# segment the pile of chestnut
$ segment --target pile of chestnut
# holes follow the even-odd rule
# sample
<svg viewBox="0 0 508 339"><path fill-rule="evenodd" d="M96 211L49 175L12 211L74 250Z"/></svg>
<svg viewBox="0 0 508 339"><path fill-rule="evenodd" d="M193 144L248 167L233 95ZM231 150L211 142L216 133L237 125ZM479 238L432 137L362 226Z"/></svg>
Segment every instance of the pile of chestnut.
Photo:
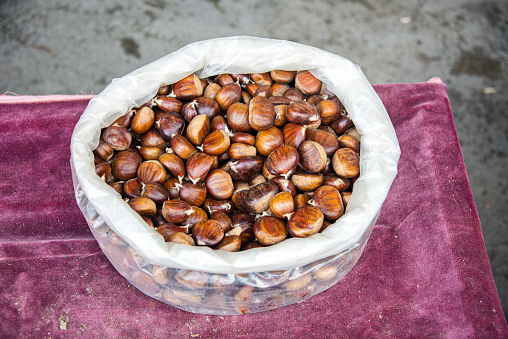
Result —
<svg viewBox="0 0 508 339"><path fill-rule="evenodd" d="M96 173L118 192L138 214L168 242L211 247L218 250L237 251L276 244L290 237L308 237L323 230L343 215L354 182L359 176L360 135L339 99L308 71L291 71L275 70L265 73L239 74L223 74L203 80L192 74L173 84L161 86L156 96L140 107L132 109L101 132L100 142L94 152Z"/></svg>

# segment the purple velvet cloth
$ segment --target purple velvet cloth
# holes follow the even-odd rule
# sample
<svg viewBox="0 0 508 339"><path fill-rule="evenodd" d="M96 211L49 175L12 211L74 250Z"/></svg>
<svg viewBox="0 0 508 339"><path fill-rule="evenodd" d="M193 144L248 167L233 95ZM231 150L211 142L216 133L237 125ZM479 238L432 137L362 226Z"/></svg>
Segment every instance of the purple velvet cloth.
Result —
<svg viewBox="0 0 508 339"><path fill-rule="evenodd" d="M252 337L381 338L385 337L508 338L508 327L499 300L484 245L480 224L464 166L445 86L441 84L420 83L416 84L390 84L374 86L387 108L397 133L402 151L398 175L387 198L368 244L356 267L340 282L328 290L302 303L272 311L244 316L216 316L193 314L178 310L144 295L118 274L100 250L75 202L69 163L69 143L73 128L91 97L80 97L0 98L0 267L0 337L136 337L201 337L205 338Z"/></svg>

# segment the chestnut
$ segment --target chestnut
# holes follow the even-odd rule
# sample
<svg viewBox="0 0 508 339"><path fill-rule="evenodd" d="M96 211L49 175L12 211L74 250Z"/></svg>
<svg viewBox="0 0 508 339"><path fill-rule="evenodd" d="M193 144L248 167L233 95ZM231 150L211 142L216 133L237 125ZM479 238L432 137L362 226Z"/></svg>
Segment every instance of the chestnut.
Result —
<svg viewBox="0 0 508 339"><path fill-rule="evenodd" d="M106 182L110 176L112 172L111 165L107 162L102 162L96 165L95 166L95 171L98 176L103 180Z"/></svg>
<svg viewBox="0 0 508 339"><path fill-rule="evenodd" d="M157 227L157 232L163 236L166 242L167 240L168 242L168 238L172 235L176 233L181 233L186 234L187 232L187 228L183 227L170 223L163 223Z"/></svg>
<svg viewBox="0 0 508 339"><path fill-rule="evenodd" d="M138 146L138 151L144 160L158 160L160 156L164 153L164 150L158 147L143 146L139 147Z"/></svg>
<svg viewBox="0 0 508 339"><path fill-rule="evenodd" d="M349 148L353 150L357 153L361 152L360 151L360 145L354 137L350 135L344 134L338 138L338 143L339 143L341 147Z"/></svg>
<svg viewBox="0 0 508 339"><path fill-rule="evenodd" d="M216 96L221 87L219 84L215 83L211 82L213 83L209 83L205 88L203 93L203 97L209 98L211 99L215 99Z"/></svg>
<svg viewBox="0 0 508 339"><path fill-rule="evenodd" d="M178 113L170 112L165 112L162 116L158 122L154 125L157 127L160 134L164 139L170 141L173 136L180 134L183 132L185 125L185 121Z"/></svg>
<svg viewBox="0 0 508 339"><path fill-rule="evenodd" d="M265 130L272 126L275 121L276 115L273 105L269 100L264 97L256 96L258 97L253 97L249 104L249 124L254 130L258 131Z"/></svg>
<svg viewBox="0 0 508 339"><path fill-rule="evenodd" d="M199 97L194 100L195 102L195 107L198 115L204 114L208 116L211 121L215 116L216 118L220 112L220 108L217 102L213 99L205 97Z"/></svg>
<svg viewBox="0 0 508 339"><path fill-rule="evenodd" d="M323 185L316 189L313 195L313 197L309 202L309 204L317 207L323 212L325 219L334 221L344 214L344 208L340 192L335 188L331 186L327 185Z"/></svg>
<svg viewBox="0 0 508 339"><path fill-rule="evenodd" d="M248 212L256 214L264 211L269 208L270 201L278 192L278 186L271 182L265 182L252 187L249 189L243 198L244 207Z"/></svg>
<svg viewBox="0 0 508 339"><path fill-rule="evenodd" d="M304 171L299 171L293 175L292 174L291 180L296 188L300 190L305 192L309 192L313 191L323 184L324 176L320 173L311 173Z"/></svg>
<svg viewBox="0 0 508 339"><path fill-rule="evenodd" d="M309 71L305 70L304 71L300 71L296 74L295 81L295 87L301 91L304 94L308 96L319 94L321 90L322 86L322 82L309 72Z"/></svg>
<svg viewBox="0 0 508 339"><path fill-rule="evenodd" d="M98 156L103 160L105 161L109 161L114 155L114 151L112 147L106 142L100 138L98 146L94 149L93 153Z"/></svg>
<svg viewBox="0 0 508 339"><path fill-rule="evenodd" d="M228 199L232 196L234 189L233 182L231 177L229 173L222 169L215 169L210 171L206 179L205 185L207 190L208 194L215 199L223 200Z"/></svg>
<svg viewBox="0 0 508 339"><path fill-rule="evenodd" d="M295 207L293 197L290 193L286 192L279 192L273 197L269 204L269 207L273 215L278 218L281 219L289 218L289 215L294 212Z"/></svg>
<svg viewBox="0 0 508 339"><path fill-rule="evenodd" d="M297 148L306 140L306 126L298 124L293 123L289 123L284 126L282 131L283 135L284 143L285 145L290 146Z"/></svg>
<svg viewBox="0 0 508 339"><path fill-rule="evenodd" d="M125 181L134 178L137 174L138 168L142 162L142 158L139 153L134 150L128 149L129 150L120 151L116 156L112 164L112 174L116 179Z"/></svg>
<svg viewBox="0 0 508 339"><path fill-rule="evenodd" d="M212 132L205 137L202 143L202 148L204 152L210 155L218 155L222 154L227 151L230 146L230 139L227 133L223 130L218 129Z"/></svg>
<svg viewBox="0 0 508 339"><path fill-rule="evenodd" d="M203 152L196 152L189 157L186 163L186 170L190 180L195 184L204 180L211 169L215 161L213 157Z"/></svg>
<svg viewBox="0 0 508 339"><path fill-rule="evenodd" d="M258 156L252 156L248 157L244 157L236 161L231 162L229 172L232 178L233 179L239 181L249 181L253 179L260 171L263 165L264 161L262 157Z"/></svg>
<svg viewBox="0 0 508 339"><path fill-rule="evenodd" d="M349 116L349 114L345 114L343 115L342 115L336 120L329 125L335 132L338 136L344 133L345 131L353 126L353 122Z"/></svg>
<svg viewBox="0 0 508 339"><path fill-rule="evenodd" d="M281 192L286 192L290 193L293 198L296 194L296 189L293 183L288 179L281 177L275 177L271 179L270 180L270 181L275 183Z"/></svg>
<svg viewBox="0 0 508 339"><path fill-rule="evenodd" d="M353 178L359 174L360 170L359 161L359 157L355 151L349 148L339 148L335 153L332 160L332 164L335 171L338 176L345 178Z"/></svg>
<svg viewBox="0 0 508 339"><path fill-rule="evenodd" d="M342 192L347 190L350 186L350 180L346 178L342 178L334 174L329 174L324 176L323 186L324 185L329 185L335 187L338 191Z"/></svg>
<svg viewBox="0 0 508 339"><path fill-rule="evenodd" d="M189 235L181 232L177 232L165 238L166 242L182 244L186 245L195 246L195 242L193 238Z"/></svg>
<svg viewBox="0 0 508 339"><path fill-rule="evenodd" d="M175 224L183 222L188 216L193 213L191 206L186 202L182 200L176 199L172 199L164 202L162 208L162 214L165 219L170 223L175 223Z"/></svg>
<svg viewBox="0 0 508 339"><path fill-rule="evenodd" d="M299 163L300 159L298 151L292 146L283 145L277 148L267 157L266 164L266 168L268 172L275 176L282 176L288 178L295 170Z"/></svg>
<svg viewBox="0 0 508 339"><path fill-rule="evenodd" d="M229 158L236 160L246 157L250 157L258 155L257 154L257 150L254 146L242 143L234 143L229 146L228 153Z"/></svg>
<svg viewBox="0 0 508 339"><path fill-rule="evenodd" d="M177 99L182 100L191 100L197 97L202 95L203 91L203 87L201 81L195 74L191 74L186 77L175 83L172 88L172 93Z"/></svg>
<svg viewBox="0 0 508 339"><path fill-rule="evenodd" d="M211 129L210 120L207 115L196 115L190 122L187 127L186 134L187 139L195 146L201 145L205 137L210 133Z"/></svg>
<svg viewBox="0 0 508 339"><path fill-rule="evenodd" d="M233 132L231 135L230 139L231 143L241 143L249 145L254 146L256 141L256 137L253 135L248 133L242 132Z"/></svg>
<svg viewBox="0 0 508 339"><path fill-rule="evenodd" d="M227 113L226 117L228 124L233 132L248 132L252 129L249 123L249 105L242 103L238 102L233 104L227 109Z"/></svg>
<svg viewBox="0 0 508 339"><path fill-rule="evenodd" d="M166 169L159 161L155 160L148 160L140 164L137 171L137 176L140 182L145 184L150 183L157 183L162 184L166 181L167 173Z"/></svg>
<svg viewBox="0 0 508 339"><path fill-rule="evenodd" d="M228 214L232 212L234 208L233 204L231 201L227 200L219 200L211 198L206 198L202 206L209 214L211 214L215 211L222 211Z"/></svg>
<svg viewBox="0 0 508 339"><path fill-rule="evenodd" d="M221 225L215 220L208 219L208 220L199 222L193 226L192 231L193 238L195 239L197 245L206 246L214 246L218 244L222 240L224 236L224 232Z"/></svg>
<svg viewBox="0 0 508 339"><path fill-rule="evenodd" d="M141 197L143 193L143 186L137 178L133 178L133 179L128 180L124 183L123 188L123 193L129 198Z"/></svg>
<svg viewBox="0 0 508 339"><path fill-rule="evenodd" d="M184 201L188 202L192 206L201 206L204 202L206 198L207 194L207 188L200 184L195 184L187 182L184 182L180 184L176 184L178 188L179 192L179 198Z"/></svg>
<svg viewBox="0 0 508 339"><path fill-rule="evenodd" d="M101 137L108 145L110 145L113 150L118 151L122 151L128 149L132 141L132 136L130 132L125 128L120 126L112 125L104 130Z"/></svg>
<svg viewBox="0 0 508 339"><path fill-rule="evenodd" d="M157 183L148 183L143 187L142 192L142 196L145 197L149 198L155 202L156 203L161 204L165 201L170 199L169 193L167 191L161 184Z"/></svg>
<svg viewBox="0 0 508 339"><path fill-rule="evenodd" d="M301 102L305 100L305 96L302 92L302 91L297 88L291 88L287 90L286 91L283 96L286 98L287 98L293 102Z"/></svg>
<svg viewBox="0 0 508 339"><path fill-rule="evenodd" d="M153 128L151 128L151 129L142 135L140 139L142 148L143 147L163 147L166 142L166 140L162 137L157 129Z"/></svg>
<svg viewBox="0 0 508 339"><path fill-rule="evenodd" d="M166 96L160 96L153 100L155 104L156 105L162 110L165 112L172 111L170 112L180 113L181 109L182 109L183 103L179 100L177 98Z"/></svg>
<svg viewBox="0 0 508 339"><path fill-rule="evenodd" d="M183 222L181 222L182 227L191 228L197 223L208 219L208 215L207 214L202 208L195 206L191 206L192 211Z"/></svg>
<svg viewBox="0 0 508 339"><path fill-rule="evenodd" d="M332 156L339 147L339 142L336 136L326 131L319 129L308 129L306 132L306 141L314 141L322 146L327 156Z"/></svg>
<svg viewBox="0 0 508 339"><path fill-rule="evenodd" d="M222 211L216 210L211 213L209 219L211 219L217 221L221 226L224 232L228 232L234 227L233 222L229 215Z"/></svg>
<svg viewBox="0 0 508 339"><path fill-rule="evenodd" d="M215 250L222 250L232 252L237 252L240 250L241 246L241 241L240 236L236 235L232 235L230 236L226 236L219 242L215 248Z"/></svg>
<svg viewBox="0 0 508 339"><path fill-rule="evenodd" d="M321 228L324 220L324 216L321 210L314 206L308 205L299 208L292 214L287 224L288 231L292 236L297 237L303 238L308 237L317 233Z"/></svg>
<svg viewBox="0 0 508 339"><path fill-rule="evenodd" d="M329 125L337 120L341 115L341 108L335 101L331 100L321 100L316 106L318 111L321 118L321 125Z"/></svg>
<svg viewBox="0 0 508 339"><path fill-rule="evenodd" d="M302 143L299 147L298 152L299 150L300 163L301 167L308 172L313 173L317 173L322 171L326 166L328 158L326 153L323 147L318 143L310 140Z"/></svg>
<svg viewBox="0 0 508 339"><path fill-rule="evenodd" d="M291 83L295 78L297 72L296 71L276 70L272 70L271 72L270 70L270 75L273 81L277 82L275 83L286 84Z"/></svg>
<svg viewBox="0 0 508 339"><path fill-rule="evenodd" d="M186 138L181 135L175 135L171 140L171 145L172 151L182 159L187 160L193 153L197 152L197 151L194 145Z"/></svg>
<svg viewBox="0 0 508 339"><path fill-rule="evenodd" d="M284 141L283 134L277 127L273 126L266 130L260 131L257 133L255 146L258 153L262 156L267 156L274 150L279 147L283 145Z"/></svg>
<svg viewBox="0 0 508 339"><path fill-rule="evenodd" d="M148 198L144 197L135 197L137 198L133 198L128 201L129 206L140 215L145 216L150 216L155 215L157 210L156 205L154 201Z"/></svg>
<svg viewBox="0 0 508 339"><path fill-rule="evenodd" d="M141 134L147 132L152 126L155 120L155 115L153 111L150 107L141 107L135 114L133 118L130 127L133 132Z"/></svg>
<svg viewBox="0 0 508 339"><path fill-rule="evenodd" d="M175 176L181 183L186 174L186 171L184 161L177 155L173 153L164 153L158 159L161 164L170 171L173 176Z"/></svg>
<svg viewBox="0 0 508 339"><path fill-rule="evenodd" d="M264 72L266 73L251 73L250 76L251 81L252 81L261 86L270 86L273 82L273 81L270 76L270 73L268 72Z"/></svg>
<svg viewBox="0 0 508 339"><path fill-rule="evenodd" d="M262 216L256 220L253 226L253 231L254 235L258 242L264 245L273 245L278 243L282 241L286 238L288 234L288 230L285 222L282 220L272 216Z"/></svg>
<svg viewBox="0 0 508 339"><path fill-rule="evenodd" d="M296 123L307 126L306 128L317 129L321 123L321 119L317 110L315 106L308 102L305 101L301 102L296 102L292 103L287 107L286 118L289 122Z"/></svg>
<svg viewBox="0 0 508 339"><path fill-rule="evenodd" d="M241 98L241 93L242 91L240 85L235 83L231 83L226 85L219 89L216 95L215 99L219 105L223 110L227 111L230 106L235 103L239 102Z"/></svg>

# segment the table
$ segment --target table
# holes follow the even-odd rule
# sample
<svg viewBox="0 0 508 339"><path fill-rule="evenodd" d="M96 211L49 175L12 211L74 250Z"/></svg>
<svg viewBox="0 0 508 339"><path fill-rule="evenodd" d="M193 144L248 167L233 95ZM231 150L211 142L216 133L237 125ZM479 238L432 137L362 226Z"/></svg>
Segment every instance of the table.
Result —
<svg viewBox="0 0 508 339"><path fill-rule="evenodd" d="M384 204L379 218L364 252L355 268L332 288L302 303L267 312L243 316L211 316L184 312L145 296L118 274L100 250L75 202L69 162L70 153L69 144L73 128L92 96L44 96L38 97L0 96L0 287L0 334L4 337L163 337L220 338L231 337L254 338L312 338L359 337L378 338L391 337L508 338L508 326L502 310L489 263L454 124L445 84L416 83L412 84L384 84L373 86L385 105L394 125L402 151L398 175Z"/></svg>

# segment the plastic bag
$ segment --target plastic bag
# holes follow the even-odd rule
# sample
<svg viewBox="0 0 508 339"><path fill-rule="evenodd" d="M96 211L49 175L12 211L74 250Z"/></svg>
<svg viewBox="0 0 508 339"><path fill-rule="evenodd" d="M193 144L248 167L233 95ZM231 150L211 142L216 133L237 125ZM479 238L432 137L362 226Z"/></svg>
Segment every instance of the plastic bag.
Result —
<svg viewBox="0 0 508 339"><path fill-rule="evenodd" d="M394 130L383 104L358 66L339 56L311 47L286 41L248 37L230 37L192 43L119 79L114 79L110 85L92 100L76 125L71 142L71 164L77 202L101 248L120 273L146 294L179 308L193 312L216 314L252 313L287 305L301 301L331 286L348 272L356 263L365 245L396 174L400 150ZM295 70L308 70L323 82L343 103L361 135L360 177L356 182L345 215L323 232L308 238L291 238L273 246L234 253L207 248L165 243L163 238L143 221L116 192L95 174L92 151L97 146L101 130L131 109L145 103L154 96L161 85L174 83L192 72L201 78L224 73L244 73L265 72L276 69ZM328 270L329 276L323 273L324 268Z"/></svg>

